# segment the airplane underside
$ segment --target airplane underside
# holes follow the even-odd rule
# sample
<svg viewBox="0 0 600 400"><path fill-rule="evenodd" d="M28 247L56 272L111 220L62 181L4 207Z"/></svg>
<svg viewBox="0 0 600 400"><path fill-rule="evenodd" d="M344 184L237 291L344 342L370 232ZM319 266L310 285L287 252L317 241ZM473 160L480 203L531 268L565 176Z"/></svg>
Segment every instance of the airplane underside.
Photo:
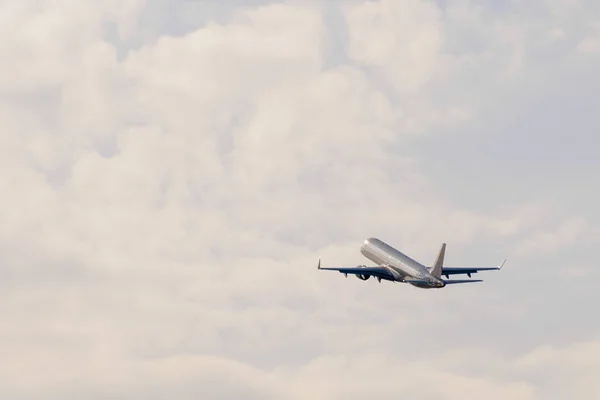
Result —
<svg viewBox="0 0 600 400"><path fill-rule="evenodd" d="M369 279L371 276L372 275L364 274L356 274L358 275L354 275L359 279L365 281ZM377 279L379 283L380 282L383 280L390 281L395 281L395 279L391 278L378 276L374 276L374 279ZM347 278L347 274L343 274L346 276Z"/></svg>
<svg viewBox="0 0 600 400"><path fill-rule="evenodd" d="M444 287L449 284L453 284L472 283L482 282L482 280L475 279L459 280L444 280L440 283L441 282L431 282L427 281L413 280L408 276L407 276L402 279L398 279L374 276L374 278L378 280L381 283L382 280L393 282L401 283L405 283L418 288L423 289L439 289ZM355 276L361 280L365 281L369 279L371 275L360 274ZM345 274L347 278L347 274Z"/></svg>
<svg viewBox="0 0 600 400"><path fill-rule="evenodd" d="M429 282L419 281L411 281L409 276L405 276L404 278L396 279L388 277L373 276L380 284L382 280L393 282L403 283L407 283L415 287L425 289L429 289L440 288L444 286L433 284ZM357 279L365 281L369 279L372 275L366 274L356 274ZM346 276L347 278L347 274L343 274Z"/></svg>

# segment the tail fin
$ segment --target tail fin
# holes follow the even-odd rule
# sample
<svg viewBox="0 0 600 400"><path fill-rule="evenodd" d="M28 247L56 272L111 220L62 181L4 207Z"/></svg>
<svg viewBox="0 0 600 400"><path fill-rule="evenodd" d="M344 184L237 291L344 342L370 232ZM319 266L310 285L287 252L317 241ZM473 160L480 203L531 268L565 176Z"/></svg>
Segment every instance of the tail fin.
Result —
<svg viewBox="0 0 600 400"><path fill-rule="evenodd" d="M430 272L434 276L438 278L442 276L442 270L444 259L446 244L447 243L443 243L438 255L437 259L435 263Z"/></svg>

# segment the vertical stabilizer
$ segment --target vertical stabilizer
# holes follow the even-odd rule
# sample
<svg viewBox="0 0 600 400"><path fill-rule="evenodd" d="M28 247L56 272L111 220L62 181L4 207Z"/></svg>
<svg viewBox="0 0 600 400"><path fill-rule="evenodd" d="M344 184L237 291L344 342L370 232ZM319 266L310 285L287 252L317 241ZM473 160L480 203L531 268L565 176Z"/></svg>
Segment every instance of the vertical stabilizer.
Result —
<svg viewBox="0 0 600 400"><path fill-rule="evenodd" d="M440 278L442 274L442 270L444 259L445 253L446 243L443 243L438 255L437 259L434 265L431 270L431 274L436 277Z"/></svg>

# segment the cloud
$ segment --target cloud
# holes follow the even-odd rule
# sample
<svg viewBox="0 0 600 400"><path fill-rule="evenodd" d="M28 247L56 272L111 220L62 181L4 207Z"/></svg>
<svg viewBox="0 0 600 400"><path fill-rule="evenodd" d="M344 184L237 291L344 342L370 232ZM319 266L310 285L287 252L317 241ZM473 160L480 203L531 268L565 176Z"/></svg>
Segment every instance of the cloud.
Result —
<svg viewBox="0 0 600 400"><path fill-rule="evenodd" d="M442 12L433 2L413 1L388 1L368 2L347 6L346 13L349 34L348 53L353 61L381 70L383 76L395 85L396 91L413 93L429 81L439 65L440 51L443 42L441 20Z"/></svg>
<svg viewBox="0 0 600 400"><path fill-rule="evenodd" d="M546 267L538 253L553 250L559 261L580 245L595 246L594 223L586 209L561 209L557 202L492 193L484 199L490 208L472 206L454 196L470 192L453 178L446 182L427 169L436 161L419 144L461 139L456 130L485 126L492 111L504 107L515 115L547 94L560 93L557 81L547 81L552 90L539 91L538 73L546 79L569 76L582 68L576 45L590 36L591 16L580 31L572 23L582 10L563 2L545 2L541 17L515 2L513 14L456 0L442 6L430 1L369 2L212 5L219 18L188 20L185 31L168 32L181 13L142 24L159 2L57 2L40 6L31 2L11 3L0 12L7 63L0 67L1 172L0 249L3 322L0 327L5 365L0 371L5 397L40 398L232 398L395 398L399 395L421 398L547 398L559 366L577 378L559 387L564 398L596 390L584 370L598 368L592 360L580 361L582 350L595 352L592 327L575 318L561 333L546 332L543 338L512 337L516 326L534 335L545 327L538 299L551 293L530 284L537 270L519 268L524 259ZM365 236L378 236L427 264L443 240L450 243L449 263L495 262L510 252L516 256L511 273L492 275L484 285L435 292L316 272L317 256L329 265L363 263L357 248ZM443 167L450 171L475 153L468 147L457 150ZM341 38L340 60L331 63L331 35ZM547 291L565 283L555 281L561 265L551 264ZM540 70L550 56L561 55L558 67ZM595 253L587 249L577 262L584 267ZM571 301L549 298L553 312ZM340 26L331 25L330 12L338 13ZM502 176L525 183L524 174ZM492 137L489 126L480 136Z"/></svg>
<svg viewBox="0 0 600 400"><path fill-rule="evenodd" d="M546 252L553 253L559 251L563 248L587 242L597 243L598 235L595 229L589 225L587 221L581 218L572 218L562 222L557 228L552 231L545 230L537 233L521 244L518 249L519 252Z"/></svg>

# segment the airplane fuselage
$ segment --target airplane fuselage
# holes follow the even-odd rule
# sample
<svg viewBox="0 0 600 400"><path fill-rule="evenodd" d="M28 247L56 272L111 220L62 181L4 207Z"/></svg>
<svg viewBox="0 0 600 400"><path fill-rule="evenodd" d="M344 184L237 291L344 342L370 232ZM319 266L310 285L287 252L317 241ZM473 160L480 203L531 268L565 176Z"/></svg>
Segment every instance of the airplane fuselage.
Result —
<svg viewBox="0 0 600 400"><path fill-rule="evenodd" d="M394 281L405 282L420 288L442 288L446 285L444 281L432 275L427 267L407 256L401 252L376 238L368 238L361 247L361 254L378 265L386 267L392 275Z"/></svg>

